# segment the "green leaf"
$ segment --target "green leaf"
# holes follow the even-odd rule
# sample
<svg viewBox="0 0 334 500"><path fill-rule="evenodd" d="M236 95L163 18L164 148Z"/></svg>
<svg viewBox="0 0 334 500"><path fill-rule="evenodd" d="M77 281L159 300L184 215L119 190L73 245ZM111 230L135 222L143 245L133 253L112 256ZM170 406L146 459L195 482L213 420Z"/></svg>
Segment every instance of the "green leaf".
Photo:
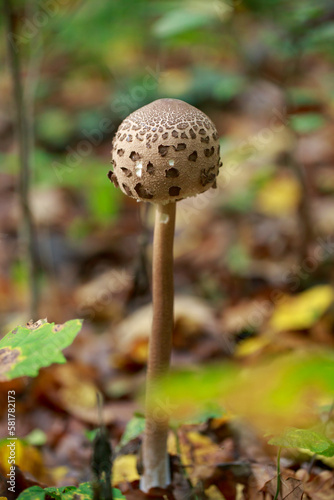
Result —
<svg viewBox="0 0 334 500"><path fill-rule="evenodd" d="M68 486L61 488L50 487L44 489L38 486L33 486L23 491L18 497L18 499L23 500L44 500L47 495L52 498L58 500L73 498L73 494L76 489L74 486ZM92 498L91 496L86 498Z"/></svg>
<svg viewBox="0 0 334 500"><path fill-rule="evenodd" d="M334 456L334 443L323 434L321 432L309 429L290 428L286 430L286 432L280 436L272 438L268 443L277 446L291 448L299 448L306 449L313 453L319 454L328 457Z"/></svg>
<svg viewBox="0 0 334 500"><path fill-rule="evenodd" d="M127 425L120 441L119 446L122 447L132 440L139 436L144 430L145 426L145 418L136 416L129 421Z"/></svg>
<svg viewBox="0 0 334 500"><path fill-rule="evenodd" d="M215 87L213 93L214 97L215 97L220 101L227 101L231 99L240 93L243 89L245 85L245 79L241 75L233 74L229 74L225 73L222 77L220 81Z"/></svg>
<svg viewBox="0 0 334 500"><path fill-rule="evenodd" d="M306 48L310 48L310 46L314 46L314 48L322 44L331 44L334 34L334 22L329 22L318 26L309 31L305 38L305 42Z"/></svg>
<svg viewBox="0 0 334 500"><path fill-rule="evenodd" d="M23 491L18 497L19 500L44 500L46 495L45 490L38 486L33 486Z"/></svg>
<svg viewBox="0 0 334 500"><path fill-rule="evenodd" d="M75 319L62 324L46 323L44 319L37 322L26 326L19 326L15 328L1 339L0 344L0 381L12 380L12 379L23 376L29 376L33 377L37 375L40 368L48 366L54 363L64 363L66 360L61 351L72 343L75 337L82 327L82 320Z"/></svg>
<svg viewBox="0 0 334 500"><path fill-rule="evenodd" d="M334 390L334 353L329 348L326 352L310 353L297 353L272 356L255 365L240 368L236 364L224 363L197 369L171 372L167 378L161 382L150 398L149 404L154 405L156 400L165 402L174 419L184 419L192 418L211 401L215 401L232 414L245 418L258 429L274 435L281 433L285 428L296 427L302 428L311 425L314 420L319 402L331 396ZM196 391L191 389L196 386Z"/></svg>
<svg viewBox="0 0 334 500"><path fill-rule="evenodd" d="M201 28L210 24L215 20L212 12L191 11L190 9L177 9L167 13L156 22L153 27L153 33L160 38L166 38L181 34L191 30Z"/></svg>
<svg viewBox="0 0 334 500"><path fill-rule="evenodd" d="M25 490L18 496L18 500L45 500L46 496L53 498L57 500L72 500L74 497L78 500L89 500L93 499L93 489L91 483L88 482L80 484L77 488L73 486L68 486L60 488L49 487L44 489L38 486L34 486L29 488ZM125 498L119 489L113 488L112 491L112 495L114 500L125 500Z"/></svg>
<svg viewBox="0 0 334 500"><path fill-rule="evenodd" d="M228 251L226 257L226 264L229 270L234 273L239 275L245 273L248 269L250 265L250 260L249 255L246 250L244 246L238 243L231 246Z"/></svg>
<svg viewBox="0 0 334 500"><path fill-rule="evenodd" d="M315 113L306 113L304 114L296 115L290 117L290 122L291 126L297 133L304 134L311 133L323 127L325 123L324 117L319 114Z"/></svg>
<svg viewBox="0 0 334 500"><path fill-rule="evenodd" d="M59 109L49 109L40 114L36 125L38 137L50 144L55 145L62 145L66 143L74 130L74 125L72 116Z"/></svg>
<svg viewBox="0 0 334 500"><path fill-rule="evenodd" d="M88 430L84 430L84 434L87 439L91 442L93 442L96 436L99 431L99 430L97 427L96 429Z"/></svg>
<svg viewBox="0 0 334 500"><path fill-rule="evenodd" d="M291 87L287 89L287 95L289 103L294 106L302 106L319 105L319 98L315 90L301 87L294 86L296 87Z"/></svg>
<svg viewBox="0 0 334 500"><path fill-rule="evenodd" d="M36 446L41 446L45 444L47 440L47 436L43 430L39 429L33 429L28 435L24 437L24 441L31 445Z"/></svg>
<svg viewBox="0 0 334 500"><path fill-rule="evenodd" d="M204 423L208 421L210 419L223 417L224 411L220 405L214 402L209 402L208 404L203 406L203 407L197 415L187 421L186 424L195 424Z"/></svg>

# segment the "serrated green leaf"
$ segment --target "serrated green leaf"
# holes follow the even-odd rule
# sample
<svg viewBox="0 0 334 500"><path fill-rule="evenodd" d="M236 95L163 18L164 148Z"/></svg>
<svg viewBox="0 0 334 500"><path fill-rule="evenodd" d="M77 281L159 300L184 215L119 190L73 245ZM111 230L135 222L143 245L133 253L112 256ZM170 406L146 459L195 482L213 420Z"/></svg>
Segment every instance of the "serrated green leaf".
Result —
<svg viewBox="0 0 334 500"><path fill-rule="evenodd" d="M334 443L322 433L309 429L290 428L286 430L286 432L280 436L272 438L268 443L277 446L291 448L299 448L306 449L314 453L329 457L334 456Z"/></svg>
<svg viewBox="0 0 334 500"><path fill-rule="evenodd" d="M45 498L45 490L38 486L33 486L23 491L18 497L19 500L44 500Z"/></svg>
<svg viewBox="0 0 334 500"><path fill-rule="evenodd" d="M46 495L57 500L72 500L75 494L77 500L93 500L93 489L91 483L87 482L79 485L77 488L73 486L68 486L60 488L49 487L44 489L38 486L34 486L29 488L25 490L18 496L18 500L45 500ZM112 490L113 500L125 500L125 498L119 489L113 488Z"/></svg>
<svg viewBox="0 0 334 500"><path fill-rule="evenodd" d="M61 493L61 500L72 500L75 493L77 500L89 500L93 498L93 491L92 486L89 482L80 484L78 488L74 488L70 491L65 491Z"/></svg>
<svg viewBox="0 0 334 500"><path fill-rule="evenodd" d="M64 363L66 360L61 351L72 343L75 337L82 327L82 320L75 319L62 324L46 323L42 321L26 326L19 326L15 328L1 339L0 344L0 381L12 380L12 379L23 376L29 376L33 377L37 375L40 368L48 366L54 363Z"/></svg>

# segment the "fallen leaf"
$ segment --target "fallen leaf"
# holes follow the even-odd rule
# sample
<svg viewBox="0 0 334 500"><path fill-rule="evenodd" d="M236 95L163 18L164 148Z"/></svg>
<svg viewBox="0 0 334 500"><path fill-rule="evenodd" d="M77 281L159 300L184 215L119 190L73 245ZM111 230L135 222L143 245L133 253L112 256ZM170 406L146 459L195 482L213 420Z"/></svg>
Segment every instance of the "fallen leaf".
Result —
<svg viewBox="0 0 334 500"><path fill-rule="evenodd" d="M138 364L143 364L147 361L148 347L148 341L151 330L152 316L152 304L140 308L127 318L120 323L114 334L117 340L118 352L116 359L116 363L120 366L124 365L129 359ZM205 332L213 335L217 330L216 323L212 309L203 301L194 297L182 296L176 296L175 300L174 313L175 330L174 343L179 347L189 346L190 339L198 337Z"/></svg>
<svg viewBox="0 0 334 500"><path fill-rule="evenodd" d="M271 180L264 185L262 189L258 193L256 203L256 207L259 212L268 216L283 217L291 215L295 213L299 205L301 196L301 188L299 183L296 178L291 175L286 175Z"/></svg>
<svg viewBox="0 0 334 500"><path fill-rule="evenodd" d="M206 497L210 500L225 500L225 498L219 490L216 485L211 485L209 488L205 489L205 493Z"/></svg>
<svg viewBox="0 0 334 500"><path fill-rule="evenodd" d="M190 479L194 487L199 481L206 480L213 476L217 465L226 462L233 461L233 443L229 438L225 440L222 446L214 442L207 436L202 434L197 431L187 431L180 430L179 435L181 461L186 468Z"/></svg>
<svg viewBox="0 0 334 500"><path fill-rule="evenodd" d="M311 480L304 482L304 488L305 492L311 500L333 500L334 496L334 476L332 471L323 471Z"/></svg>
<svg viewBox="0 0 334 500"><path fill-rule="evenodd" d="M277 500L302 500L304 496L304 492L303 483L299 480L289 476L285 471L281 473L280 480L280 492L277 497ZM262 490L263 492L268 493L274 497L276 493L277 487L277 477L275 477L267 482Z"/></svg>
<svg viewBox="0 0 334 500"><path fill-rule="evenodd" d="M113 465L113 473L112 482L114 486L118 485L124 482L131 482L139 479L140 477L137 470L137 455L120 455L115 458Z"/></svg>
<svg viewBox="0 0 334 500"><path fill-rule="evenodd" d="M133 282L133 277L131 273L125 269L116 269L116 268L100 274L88 282L79 286L74 293L74 298L77 310L80 314L91 319L109 319L119 320L123 317L124 311L124 306L126 297L129 292Z"/></svg>
<svg viewBox="0 0 334 500"><path fill-rule="evenodd" d="M41 397L50 401L55 406L62 409L81 420L96 425L100 425L97 406L97 393L100 391L92 380L95 374L93 370L86 366L78 363L68 362L66 365L55 366L41 374L35 387L35 397ZM113 422L115 418L113 404L110 403L103 406L103 419L105 424Z"/></svg>
<svg viewBox="0 0 334 500"><path fill-rule="evenodd" d="M0 466L2 467L6 474L10 471L11 464L10 460L12 457L11 453L14 453L15 459L15 464L20 467L21 470L26 473L30 473L35 479L41 482L47 482L50 478L49 474L43 463L43 458L40 451L36 447L29 445L18 439L8 440L10 439L3 439L0 443Z"/></svg>
<svg viewBox="0 0 334 500"><path fill-rule="evenodd" d="M288 330L299 330L308 329L317 322L333 302L334 296L333 288L329 285L320 285L307 290L295 296L287 296L283 299L277 305L269 322L270 327L277 331Z"/></svg>

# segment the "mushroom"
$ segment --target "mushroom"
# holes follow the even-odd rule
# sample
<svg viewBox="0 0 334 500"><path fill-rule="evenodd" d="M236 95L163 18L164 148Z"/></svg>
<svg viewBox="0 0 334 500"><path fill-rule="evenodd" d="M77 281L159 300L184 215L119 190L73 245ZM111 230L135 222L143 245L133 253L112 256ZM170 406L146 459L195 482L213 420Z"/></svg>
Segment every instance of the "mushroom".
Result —
<svg viewBox="0 0 334 500"><path fill-rule="evenodd" d="M167 373L169 368L172 341L174 288L173 283L173 246L175 222L176 201L205 192L211 187L216 187L216 179L221 165L217 130L211 120L201 111L185 102L175 99L159 99L139 109L128 116L120 125L113 140L112 159L114 170L109 172L108 178L127 195L139 201L149 201L155 204L156 210L153 247L153 276L152 280L153 312L152 332L150 337L146 389L146 424L142 449L143 473L141 480L141 489L146 492L155 487L165 488L170 482L169 464L167 457L167 437L170 412L161 402L152 402L150 398L159 379Z"/></svg>

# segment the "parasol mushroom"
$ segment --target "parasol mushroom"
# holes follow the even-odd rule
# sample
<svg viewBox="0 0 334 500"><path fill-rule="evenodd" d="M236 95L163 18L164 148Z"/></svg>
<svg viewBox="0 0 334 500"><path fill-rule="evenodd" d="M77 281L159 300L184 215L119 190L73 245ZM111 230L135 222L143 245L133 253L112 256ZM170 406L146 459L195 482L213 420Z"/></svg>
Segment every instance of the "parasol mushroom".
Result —
<svg viewBox="0 0 334 500"><path fill-rule="evenodd" d="M155 487L165 488L170 482L170 474L167 454L168 410L149 400L157 381L167 373L169 367L172 341L174 288L173 283L173 246L175 222L176 201L205 192L211 187L216 187L216 179L221 165L218 136L215 126L205 114L196 108L180 100L174 99L159 99L139 109L131 114L121 123L113 140L112 158L113 170L108 173L109 179L127 195L139 201L148 201L154 204L156 208L153 248L153 274L152 283L153 315L152 330L150 338L146 388L146 424L143 443L143 474L141 480L141 489L146 492Z"/></svg>

